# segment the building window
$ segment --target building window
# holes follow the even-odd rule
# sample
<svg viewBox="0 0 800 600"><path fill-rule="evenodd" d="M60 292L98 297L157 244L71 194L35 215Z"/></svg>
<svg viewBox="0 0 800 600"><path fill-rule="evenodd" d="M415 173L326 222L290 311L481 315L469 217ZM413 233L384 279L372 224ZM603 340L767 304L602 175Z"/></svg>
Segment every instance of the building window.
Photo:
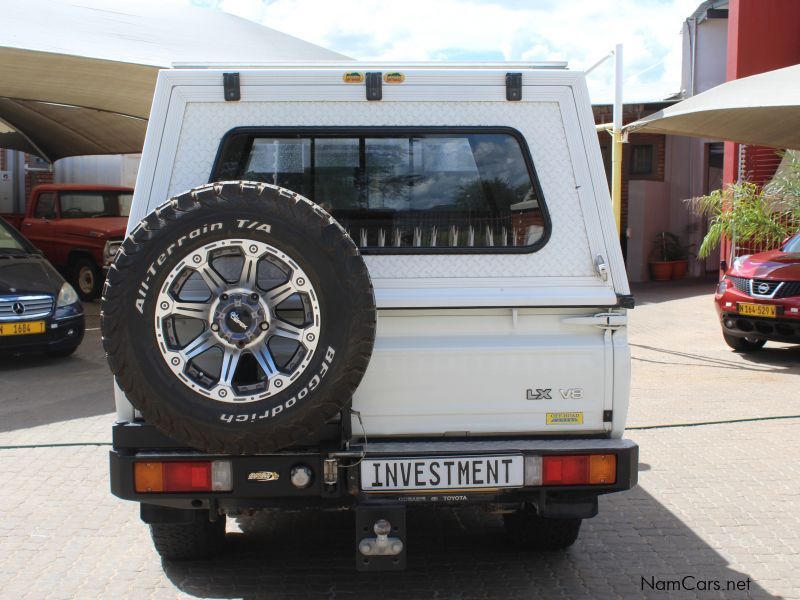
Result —
<svg viewBox="0 0 800 600"><path fill-rule="evenodd" d="M651 175L653 172L653 145L649 144L645 145L632 145L630 165L630 175Z"/></svg>
<svg viewBox="0 0 800 600"><path fill-rule="evenodd" d="M49 172L51 169L51 165L49 161L40 157L33 155L28 154L26 164L26 171L31 172Z"/></svg>

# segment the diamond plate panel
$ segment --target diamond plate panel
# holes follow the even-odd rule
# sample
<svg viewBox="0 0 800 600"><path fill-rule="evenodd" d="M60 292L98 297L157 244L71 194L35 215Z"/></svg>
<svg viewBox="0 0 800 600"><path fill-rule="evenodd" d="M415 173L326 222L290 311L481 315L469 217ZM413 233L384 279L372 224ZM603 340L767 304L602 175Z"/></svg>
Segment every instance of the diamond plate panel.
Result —
<svg viewBox="0 0 800 600"><path fill-rule="evenodd" d="M544 248L533 254L367 256L366 261L373 279L407 279L434 278L594 276L594 268L580 205L560 109L557 102L492 103L488 102L259 102L224 103L218 102L191 102L187 105L169 187L169 196L175 195L207 182L222 136L232 128L243 126L511 126L520 131L527 140L552 221L552 235Z"/></svg>

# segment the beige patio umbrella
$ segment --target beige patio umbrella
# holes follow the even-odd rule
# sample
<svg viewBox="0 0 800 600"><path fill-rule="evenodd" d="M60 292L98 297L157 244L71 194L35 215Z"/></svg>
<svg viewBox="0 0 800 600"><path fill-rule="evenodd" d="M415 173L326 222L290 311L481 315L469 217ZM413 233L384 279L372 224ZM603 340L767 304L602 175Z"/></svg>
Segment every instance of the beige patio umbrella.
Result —
<svg viewBox="0 0 800 600"><path fill-rule="evenodd" d="M158 69L177 63L323 62L349 60L345 56L235 16L212 10L176 6L165 2L102 0L26 0L3 3L0 37L0 146L33 153L52 161L66 156L141 152Z"/></svg>
<svg viewBox="0 0 800 600"><path fill-rule="evenodd" d="M800 64L727 82L683 101L626 126L624 130L718 139L771 147L800 149Z"/></svg>

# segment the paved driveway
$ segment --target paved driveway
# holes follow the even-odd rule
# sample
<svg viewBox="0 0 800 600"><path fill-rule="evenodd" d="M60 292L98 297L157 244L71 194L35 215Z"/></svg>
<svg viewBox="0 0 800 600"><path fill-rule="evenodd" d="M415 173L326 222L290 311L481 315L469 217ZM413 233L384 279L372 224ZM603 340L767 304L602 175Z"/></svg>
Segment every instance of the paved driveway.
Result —
<svg viewBox="0 0 800 600"><path fill-rule="evenodd" d="M710 300L711 283L643 287L636 291L640 306L630 315L634 373L629 436L641 445L640 486L631 492L601 498L600 516L585 523L579 540L568 553L521 554L506 543L499 518L477 512L444 510L409 514L409 567L405 573L358 574L353 570L352 515L345 513L268 514L238 524L229 520L228 553L217 561L163 565L151 547L146 527L138 521L137 506L114 499L107 490L107 446L91 445L109 440L112 404L110 382L100 349L98 331L91 331L75 357L67 360L17 359L0 363L0 597L7 598L428 598L432 599L574 597L590 598L649 597L800 598L800 348L773 344L754 356L735 355L723 345ZM677 579L695 590L675 593ZM90 317L88 327L97 327L97 317Z"/></svg>

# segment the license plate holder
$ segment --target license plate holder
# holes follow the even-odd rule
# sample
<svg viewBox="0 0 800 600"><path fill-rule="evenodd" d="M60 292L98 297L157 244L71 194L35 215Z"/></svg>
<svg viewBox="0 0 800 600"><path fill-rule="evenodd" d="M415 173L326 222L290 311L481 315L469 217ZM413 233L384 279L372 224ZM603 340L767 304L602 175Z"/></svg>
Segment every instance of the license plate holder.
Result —
<svg viewBox="0 0 800 600"><path fill-rule="evenodd" d="M11 336L28 335L43 334L46 330L46 325L45 321L25 321L21 322L14 322L0 323L0 336Z"/></svg>
<svg viewBox="0 0 800 600"><path fill-rule="evenodd" d="M360 466L361 482L362 491L371 493L402 492L474 491L515 488L522 487L524 483L524 459L522 454L498 455L393 457L368 458L363 460Z"/></svg>
<svg viewBox="0 0 800 600"><path fill-rule="evenodd" d="M770 318L777 318L777 306L769 304L739 303L737 305L737 311L739 315L748 316Z"/></svg>

